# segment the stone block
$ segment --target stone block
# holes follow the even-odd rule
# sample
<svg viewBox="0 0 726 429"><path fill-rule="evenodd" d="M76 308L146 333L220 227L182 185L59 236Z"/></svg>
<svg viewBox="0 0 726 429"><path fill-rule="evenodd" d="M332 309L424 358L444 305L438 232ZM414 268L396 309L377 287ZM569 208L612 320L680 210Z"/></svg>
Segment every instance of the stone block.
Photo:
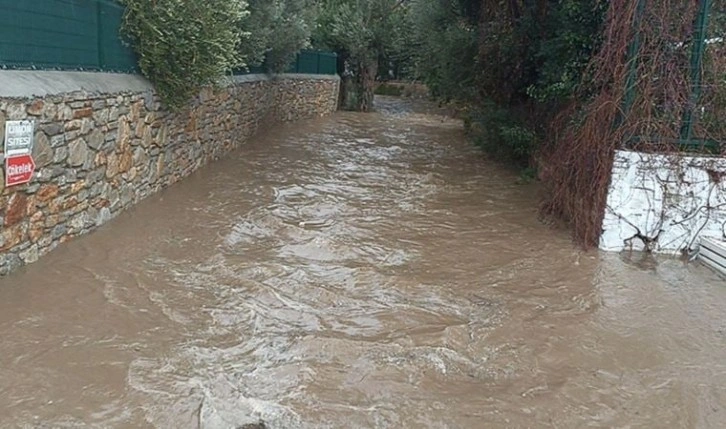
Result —
<svg viewBox="0 0 726 429"><path fill-rule="evenodd" d="M33 263L37 261L39 257L39 249L37 244L33 244L27 249L19 253L19 258L26 264Z"/></svg>
<svg viewBox="0 0 726 429"><path fill-rule="evenodd" d="M89 149L86 142L83 138L79 138L69 143L69 149L68 164L73 167L82 166L91 156L95 156Z"/></svg>
<svg viewBox="0 0 726 429"><path fill-rule="evenodd" d="M105 109L96 110L94 111L93 118L96 124L101 125L105 124L109 122L109 109L103 108Z"/></svg>
<svg viewBox="0 0 726 429"><path fill-rule="evenodd" d="M43 123L38 125L38 130L43 132L49 136L55 136L62 133L65 130L62 124L58 122L52 122L50 123Z"/></svg>
<svg viewBox="0 0 726 429"><path fill-rule="evenodd" d="M35 135L32 153L35 164L38 169L40 169L52 162L54 153L48 137L44 132L40 131L35 133Z"/></svg>
<svg viewBox="0 0 726 429"><path fill-rule="evenodd" d="M92 117L93 113L93 109L90 107L82 107L84 108L80 108L73 111L73 118L75 119L84 118L88 118ZM73 103L72 102L71 107L76 107L73 105L77 103Z"/></svg>
<svg viewBox="0 0 726 429"><path fill-rule="evenodd" d="M6 116L4 112L0 111L0 146L1 148L3 144L4 146L5 126L6 120Z"/></svg>
<svg viewBox="0 0 726 429"><path fill-rule="evenodd" d="M10 102L6 108L6 120L24 120L28 118L28 115L26 111L26 105L21 102Z"/></svg>
<svg viewBox="0 0 726 429"><path fill-rule="evenodd" d="M61 147L65 147L66 140L66 136L63 134L58 134L60 135L55 135L50 138L50 141L51 147L56 148Z"/></svg>
<svg viewBox="0 0 726 429"><path fill-rule="evenodd" d="M4 223L5 227L14 225L20 222L26 215L28 200L27 196L21 192L16 192L10 197L5 210Z"/></svg>
<svg viewBox="0 0 726 429"><path fill-rule="evenodd" d="M60 191L60 187L57 184L51 183L42 186L36 193L34 197L37 202L41 203L45 203L57 197Z"/></svg>
<svg viewBox="0 0 726 429"><path fill-rule="evenodd" d="M60 163L64 162L67 158L69 153L69 150L67 146L61 146L56 149L55 149L52 160L53 163Z"/></svg>
<svg viewBox="0 0 726 429"><path fill-rule="evenodd" d="M87 137L87 142L89 147L94 150L97 150L101 148L105 141L105 137L103 133L99 128L95 128Z"/></svg>
<svg viewBox="0 0 726 429"><path fill-rule="evenodd" d="M98 214L95 222L96 226L100 226L104 224L109 221L112 217L111 210L107 207L102 207L98 212Z"/></svg>
<svg viewBox="0 0 726 429"><path fill-rule="evenodd" d="M9 227L3 228L0 234L0 252L4 252L17 246L26 239L27 229L27 223L20 223Z"/></svg>
<svg viewBox="0 0 726 429"><path fill-rule="evenodd" d="M62 237L66 234L67 234L68 230L67 226L64 224L57 224L52 230L51 234L52 240L56 240Z"/></svg>
<svg viewBox="0 0 726 429"><path fill-rule="evenodd" d="M22 266L23 262L17 254L13 253L8 253L0 255L0 275L6 275Z"/></svg>
<svg viewBox="0 0 726 429"><path fill-rule="evenodd" d="M45 101L42 99L37 99L33 101L28 105L26 110L29 115L34 116L39 116L43 114L45 106Z"/></svg>

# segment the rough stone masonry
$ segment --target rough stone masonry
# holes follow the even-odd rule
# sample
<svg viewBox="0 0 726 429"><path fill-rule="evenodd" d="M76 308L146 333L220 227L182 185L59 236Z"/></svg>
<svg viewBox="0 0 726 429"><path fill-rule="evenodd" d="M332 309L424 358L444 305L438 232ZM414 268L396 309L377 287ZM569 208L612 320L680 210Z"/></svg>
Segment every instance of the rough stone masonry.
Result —
<svg viewBox="0 0 726 429"><path fill-rule="evenodd" d="M182 179L210 161L220 157L252 136L262 123L291 121L330 114L336 109L340 81L334 76L285 75L280 77L248 76L239 78L216 89L206 88L185 109L172 113L164 109L152 89L108 92L83 90L59 93L47 93L39 97L5 97L0 88L0 152L6 120L35 120L33 156L37 167L32 181L25 185L5 188L4 171L0 171L0 276L33 261L74 237L90 232L147 196Z"/></svg>

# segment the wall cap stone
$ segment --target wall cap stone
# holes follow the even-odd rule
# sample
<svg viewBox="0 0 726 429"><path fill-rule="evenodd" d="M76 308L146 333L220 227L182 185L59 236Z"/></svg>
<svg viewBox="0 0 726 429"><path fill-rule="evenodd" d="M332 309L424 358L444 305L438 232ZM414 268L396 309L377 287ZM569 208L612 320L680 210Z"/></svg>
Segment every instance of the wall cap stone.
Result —
<svg viewBox="0 0 726 429"><path fill-rule="evenodd" d="M262 81L279 80L328 80L339 81L341 78L337 75L304 74L279 74L275 75L257 74L251 74L249 75L239 75L228 78L227 84L254 82Z"/></svg>
<svg viewBox="0 0 726 429"><path fill-rule="evenodd" d="M61 71L7 70L0 70L0 98L25 98L42 97L80 91L106 94L128 92L138 93L153 90L153 85L141 75L130 74L95 72ZM242 83L280 79L309 80L339 80L338 75L285 74L270 76L262 74L231 76L224 84Z"/></svg>
<svg viewBox="0 0 726 429"><path fill-rule="evenodd" d="M13 98L23 98L42 97L79 91L94 93L144 92L153 88L149 81L139 75L112 73L64 71L4 70L0 70L0 97Z"/></svg>

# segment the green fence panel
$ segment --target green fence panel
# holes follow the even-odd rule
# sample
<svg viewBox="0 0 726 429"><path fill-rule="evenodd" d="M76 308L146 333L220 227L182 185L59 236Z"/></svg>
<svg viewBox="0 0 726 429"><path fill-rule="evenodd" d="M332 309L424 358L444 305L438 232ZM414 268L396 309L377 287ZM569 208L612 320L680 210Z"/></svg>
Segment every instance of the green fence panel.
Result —
<svg viewBox="0 0 726 429"><path fill-rule="evenodd" d="M122 42L122 37L119 31L123 17L124 12L124 8L118 4L98 1L99 13L99 22L103 24L99 26L99 58L101 69L125 72L136 72L140 71L138 67L138 59L134 51L126 44Z"/></svg>
<svg viewBox="0 0 726 429"><path fill-rule="evenodd" d="M303 51L298 54L297 60L297 73L310 74L320 74L319 67L319 62L320 54L316 52Z"/></svg>
<svg viewBox="0 0 726 429"><path fill-rule="evenodd" d="M132 50L122 43L119 32L123 10L121 6L109 0L0 0L0 67L23 68L81 70L137 71L136 58Z"/></svg>
<svg viewBox="0 0 726 429"><path fill-rule="evenodd" d="M318 74L337 74L337 54L333 53L325 52L319 52L319 59Z"/></svg>
<svg viewBox="0 0 726 429"><path fill-rule="evenodd" d="M296 55L296 59L291 63L285 71L285 73L296 74L320 74L333 75L337 74L337 54L332 52L310 51L302 51ZM243 70L238 70L233 73L238 75L262 73L266 73L266 67L262 64L261 66L251 67L247 71Z"/></svg>

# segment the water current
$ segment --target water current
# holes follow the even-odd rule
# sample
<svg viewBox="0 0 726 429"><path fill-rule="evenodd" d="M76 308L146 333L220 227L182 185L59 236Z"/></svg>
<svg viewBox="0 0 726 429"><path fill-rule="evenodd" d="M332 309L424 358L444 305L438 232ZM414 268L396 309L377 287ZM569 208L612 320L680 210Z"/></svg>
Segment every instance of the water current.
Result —
<svg viewBox="0 0 726 429"><path fill-rule="evenodd" d="M345 113L267 130L235 152L133 208L94 233L75 240L0 281L0 428L240 428L263 421L267 429L326 428L726 428L726 285L702 265L642 255L583 252L572 244L568 232L543 225L537 218L538 184L517 184L517 174L491 162L465 140L461 123L411 102L381 98L376 114Z"/></svg>

